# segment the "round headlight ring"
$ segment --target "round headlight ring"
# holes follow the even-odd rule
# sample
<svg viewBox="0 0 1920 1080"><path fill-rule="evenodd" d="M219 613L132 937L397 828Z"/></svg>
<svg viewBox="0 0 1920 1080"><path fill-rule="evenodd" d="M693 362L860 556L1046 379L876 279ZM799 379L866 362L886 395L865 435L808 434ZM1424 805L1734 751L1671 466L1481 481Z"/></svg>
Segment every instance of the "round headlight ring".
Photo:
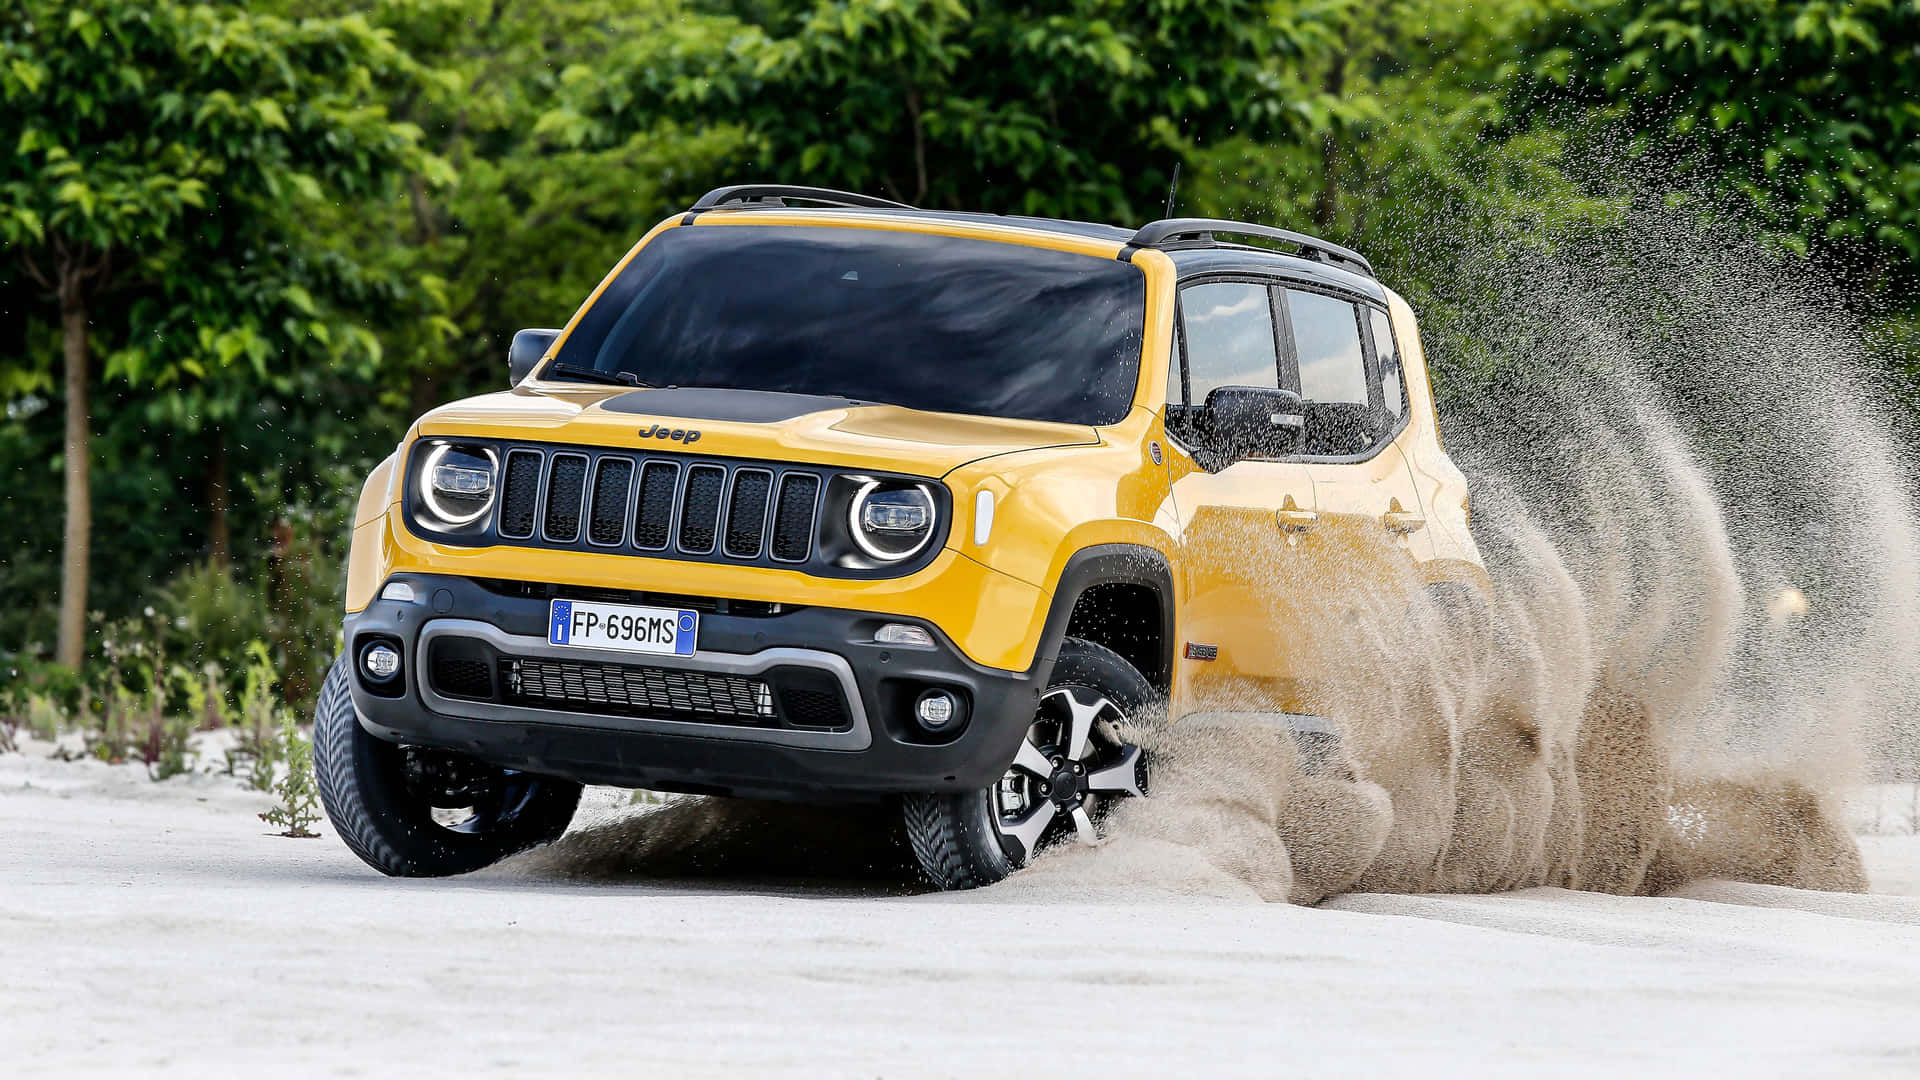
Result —
<svg viewBox="0 0 1920 1080"><path fill-rule="evenodd" d="M849 503L848 531L856 545L865 555L882 563L897 563L913 557L925 548L936 532L938 504L925 484L865 480L855 492ZM886 483L896 490L917 491L925 501L928 513L926 526L913 546L905 551L891 551L874 543L863 520L863 514L869 498Z"/></svg>
<svg viewBox="0 0 1920 1080"><path fill-rule="evenodd" d="M455 527L467 525L477 521L491 509L497 496L499 481L499 469L498 458L490 448L461 446L444 442L435 445L426 458L419 476L419 489L423 503L430 514L442 524ZM436 491L434 479L436 471L446 463L446 458L455 450L472 457L485 459L489 480L485 497L476 508L466 511L457 510L444 503L445 493Z"/></svg>

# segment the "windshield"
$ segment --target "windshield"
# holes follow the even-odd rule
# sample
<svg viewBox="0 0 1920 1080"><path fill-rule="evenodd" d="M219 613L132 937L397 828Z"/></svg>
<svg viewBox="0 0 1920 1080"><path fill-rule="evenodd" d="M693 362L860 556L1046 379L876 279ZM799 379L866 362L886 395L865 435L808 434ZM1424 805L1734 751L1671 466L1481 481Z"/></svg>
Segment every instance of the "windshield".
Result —
<svg viewBox="0 0 1920 1080"><path fill-rule="evenodd" d="M641 250L584 316L563 345L547 376L569 378L563 366L629 376L650 387L719 387L820 395L922 410L1096 425L1118 422L1130 407L1138 369L1145 310L1144 274L1127 262L1014 244L864 228L729 225L669 228Z"/></svg>

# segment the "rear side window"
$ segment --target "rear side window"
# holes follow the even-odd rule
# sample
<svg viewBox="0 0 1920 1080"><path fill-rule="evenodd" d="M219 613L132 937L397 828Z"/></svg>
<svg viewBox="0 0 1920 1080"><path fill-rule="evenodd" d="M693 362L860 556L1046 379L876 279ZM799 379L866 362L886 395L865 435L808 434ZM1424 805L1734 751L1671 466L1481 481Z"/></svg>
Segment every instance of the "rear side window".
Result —
<svg viewBox="0 0 1920 1080"><path fill-rule="evenodd" d="M1297 352L1301 396L1309 402L1367 404L1370 400L1367 372L1355 306L1349 302L1318 294L1289 289L1285 293Z"/></svg>
<svg viewBox="0 0 1920 1080"><path fill-rule="evenodd" d="M1387 312L1369 308L1373 342L1381 377L1383 409L1396 421L1406 414L1406 391L1401 362Z"/></svg>

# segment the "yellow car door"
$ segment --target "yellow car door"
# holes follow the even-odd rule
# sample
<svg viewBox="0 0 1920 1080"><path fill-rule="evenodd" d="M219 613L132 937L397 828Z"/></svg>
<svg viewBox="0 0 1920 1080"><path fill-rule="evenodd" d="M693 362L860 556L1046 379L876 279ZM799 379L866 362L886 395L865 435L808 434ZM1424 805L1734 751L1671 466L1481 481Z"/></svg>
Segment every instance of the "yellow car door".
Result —
<svg viewBox="0 0 1920 1080"><path fill-rule="evenodd" d="M1405 377L1385 309L1365 300L1289 284L1277 309L1284 316L1282 370L1289 364L1307 416L1301 458L1311 478L1317 500L1316 557L1326 561L1332 616L1347 617L1365 588L1385 589L1388 596L1403 595L1417 562L1432 559L1434 548L1425 513L1401 441L1412 438Z"/></svg>
<svg viewBox="0 0 1920 1080"><path fill-rule="evenodd" d="M1184 600L1176 618L1179 635L1172 707L1174 716L1200 709L1289 711L1298 703L1294 659L1301 654L1290 636L1307 631L1292 582L1312 546L1316 510L1314 484L1307 464L1271 456L1230 454L1207 422L1208 395L1226 386L1280 390L1281 318L1270 281L1249 276L1206 279L1182 285L1166 411L1173 502L1180 519Z"/></svg>

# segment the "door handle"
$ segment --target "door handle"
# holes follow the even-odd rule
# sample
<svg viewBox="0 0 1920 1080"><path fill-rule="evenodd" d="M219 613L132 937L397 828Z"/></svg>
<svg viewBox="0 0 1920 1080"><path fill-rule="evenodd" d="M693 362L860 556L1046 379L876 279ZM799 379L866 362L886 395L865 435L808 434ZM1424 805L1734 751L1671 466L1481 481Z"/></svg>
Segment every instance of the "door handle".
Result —
<svg viewBox="0 0 1920 1080"><path fill-rule="evenodd" d="M1289 533L1303 532L1309 530L1317 523L1319 516L1316 511L1299 509L1294 506L1276 510L1276 520L1283 531Z"/></svg>
<svg viewBox="0 0 1920 1080"><path fill-rule="evenodd" d="M1382 515L1382 525L1389 532L1399 535L1407 535L1422 529L1426 524L1426 518L1415 512L1398 508L1397 504Z"/></svg>

